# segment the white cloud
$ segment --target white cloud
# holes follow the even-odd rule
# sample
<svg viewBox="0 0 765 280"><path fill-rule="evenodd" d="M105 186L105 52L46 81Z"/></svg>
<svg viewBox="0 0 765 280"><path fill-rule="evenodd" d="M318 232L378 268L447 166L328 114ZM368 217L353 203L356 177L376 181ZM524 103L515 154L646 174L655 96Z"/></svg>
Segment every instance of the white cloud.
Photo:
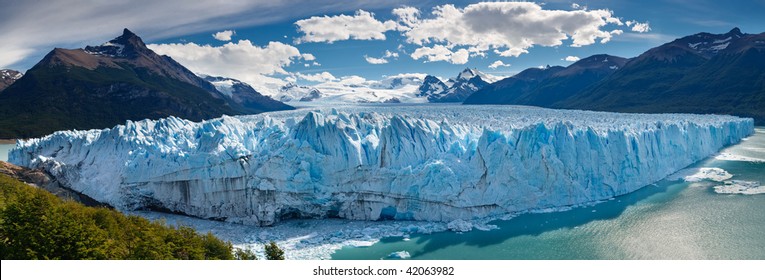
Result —
<svg viewBox="0 0 765 280"><path fill-rule="evenodd" d="M364 78L359 76L353 75L349 76L343 76L339 82L339 83L343 84L354 85L362 84L367 82L368 81Z"/></svg>
<svg viewBox="0 0 765 280"><path fill-rule="evenodd" d="M415 7L405 7L397 8L392 10L392 14L398 19L399 23L398 30L408 30L419 22L420 11Z"/></svg>
<svg viewBox="0 0 765 280"><path fill-rule="evenodd" d="M502 56L519 56L535 45L546 46L560 46L567 40L571 40L571 46L581 46L593 44L598 40L602 43L608 42L615 33L603 29L608 25L623 25L620 19L616 18L610 10L576 10L572 11L556 10L546 10L539 4L527 2L482 2L468 5L464 8L458 8L453 5L444 5L433 8L432 18L419 18L411 7L393 14L399 17L399 22L408 28L402 31L408 42L422 46L433 43L439 44L432 48L428 47L421 48L418 57L424 57L431 61L443 60L456 61L445 51L468 46L470 54L490 50Z"/></svg>
<svg viewBox="0 0 765 280"><path fill-rule="evenodd" d="M511 66L510 64L506 64L502 61L500 60L498 60L487 66L492 69L497 69L499 67L507 67Z"/></svg>
<svg viewBox="0 0 765 280"><path fill-rule="evenodd" d="M315 60L315 56L312 54L308 53L304 53L303 55L302 53L302 58L306 61L311 61Z"/></svg>
<svg viewBox="0 0 765 280"><path fill-rule="evenodd" d="M572 9L579 9L580 7L580 5L576 3L572 3L571 6Z"/></svg>
<svg viewBox="0 0 765 280"><path fill-rule="evenodd" d="M371 64L385 64L389 62L390 61L386 58L393 58L395 59L399 57L399 54L395 52L391 52L390 50L386 50L383 56L379 58L371 57L370 57L366 55L364 57L367 62Z"/></svg>
<svg viewBox="0 0 765 280"><path fill-rule="evenodd" d="M575 62L579 60L580 60L580 58L576 56L568 56L561 60L563 60L571 62Z"/></svg>
<svg viewBox="0 0 765 280"><path fill-rule="evenodd" d="M396 29L397 25L394 21L381 22L374 18L374 14L363 10L359 10L352 16L347 15L327 16L316 16L294 22L298 27L298 31L305 34L296 40L298 43L307 42L324 42L331 43L337 41L354 39L357 40L386 40L385 32Z"/></svg>
<svg viewBox="0 0 765 280"><path fill-rule="evenodd" d="M399 54L395 52L391 52L390 50L386 50L386 53L385 51L384 57L388 58L392 57L394 58L398 58L399 56Z"/></svg>
<svg viewBox="0 0 765 280"><path fill-rule="evenodd" d="M26 48L18 46L9 45L5 46L1 46L4 44L0 44L0 69L5 68L11 65L20 61L24 58L33 53L35 50L30 48Z"/></svg>
<svg viewBox="0 0 765 280"><path fill-rule="evenodd" d="M284 68L302 57L301 53L296 47L279 42L271 42L265 46L254 45L248 40L241 40L236 43L230 42L221 46L199 45L194 43L178 44L151 44L147 46L159 54L168 55L194 72L198 73L236 78L252 85L259 91L265 90L267 84L279 85L282 80L268 76L276 74L288 75Z"/></svg>
<svg viewBox="0 0 765 280"><path fill-rule="evenodd" d="M376 58L365 55L364 57L367 62L371 64L387 64L389 61L387 59L383 58Z"/></svg>
<svg viewBox="0 0 765 280"><path fill-rule="evenodd" d="M231 41L233 35L235 35L235 32L232 30L226 30L224 31L218 32L213 34L212 36L217 40L224 41Z"/></svg>
<svg viewBox="0 0 765 280"><path fill-rule="evenodd" d="M629 32L631 33L626 33L622 36L617 37L615 40L626 42L650 42L653 44L661 44L669 42L681 36L676 35L657 33L637 33Z"/></svg>
<svg viewBox="0 0 765 280"><path fill-rule="evenodd" d="M258 26L321 13L333 13L353 11L360 9L385 9L399 6L401 2L393 1L323 0L313 0L306 4L297 4L293 1L254 0L242 1L133 0L127 1L52 0L40 1L0 1L0 53L0 68L12 67L21 70L30 67L54 47L79 48L89 44L99 44L120 35L123 28L129 28L148 42L155 40L171 38L207 32L212 33L228 28L242 26Z"/></svg>
<svg viewBox="0 0 765 280"><path fill-rule="evenodd" d="M465 49L460 49L454 52L453 52L448 48L442 45L436 45L433 47L421 47L415 50L411 55L413 59L417 60L421 58L425 58L427 62L444 61L449 62L453 64L463 64L467 63L469 56L469 52Z"/></svg>
<svg viewBox="0 0 765 280"><path fill-rule="evenodd" d="M335 76L328 72L324 72L313 74L303 74L298 72L294 75L300 79L312 82L323 82L334 81L338 80Z"/></svg>
<svg viewBox="0 0 765 280"><path fill-rule="evenodd" d="M631 26L631 30L635 32L642 33L643 33L647 32L651 30L650 26L648 22L642 23L640 23L636 21L627 21L626 23L628 27Z"/></svg>

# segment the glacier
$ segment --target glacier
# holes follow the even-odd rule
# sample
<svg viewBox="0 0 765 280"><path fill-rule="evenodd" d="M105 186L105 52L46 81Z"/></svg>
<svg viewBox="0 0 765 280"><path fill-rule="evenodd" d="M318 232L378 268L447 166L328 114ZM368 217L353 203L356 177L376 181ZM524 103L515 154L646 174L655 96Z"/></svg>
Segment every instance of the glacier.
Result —
<svg viewBox="0 0 765 280"><path fill-rule="evenodd" d="M9 155L10 162L21 166L44 169L68 187L121 210L160 209L202 218L265 226L290 218L341 218L357 220L413 220L449 222L576 205L606 199L631 192L668 176L754 133L753 119L728 116L681 114L631 114L548 109L514 106L411 105L385 106L367 105L312 108L247 116L225 117L201 122L193 122L173 117L157 120L130 121L110 129L82 131L61 131L42 138L19 141Z"/></svg>

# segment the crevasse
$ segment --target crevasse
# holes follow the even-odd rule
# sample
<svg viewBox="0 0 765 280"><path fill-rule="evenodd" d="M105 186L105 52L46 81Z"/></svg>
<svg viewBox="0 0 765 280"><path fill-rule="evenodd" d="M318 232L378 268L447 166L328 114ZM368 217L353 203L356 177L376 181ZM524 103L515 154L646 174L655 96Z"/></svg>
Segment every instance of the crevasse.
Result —
<svg viewBox="0 0 765 280"><path fill-rule="evenodd" d="M120 209L163 209L199 217L260 225L270 225L282 219L301 217L335 217L364 220L393 219L443 221L479 218L521 211L573 205L600 200L628 193L659 180L732 144L753 133L753 120L727 116L679 114L626 114L557 110L511 106L380 106L310 109L237 117L225 117L197 123L177 118L137 121L102 130L56 132L43 138L20 141L9 157L12 164L45 169L66 186Z"/></svg>

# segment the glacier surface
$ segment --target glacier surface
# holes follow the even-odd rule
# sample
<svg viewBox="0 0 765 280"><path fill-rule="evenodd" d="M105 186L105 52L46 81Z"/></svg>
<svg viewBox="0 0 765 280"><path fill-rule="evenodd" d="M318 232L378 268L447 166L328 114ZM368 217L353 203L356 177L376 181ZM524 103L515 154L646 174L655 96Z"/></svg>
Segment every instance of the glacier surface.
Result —
<svg viewBox="0 0 765 280"><path fill-rule="evenodd" d="M753 120L727 116L679 114L629 114L560 110L513 106L408 105L394 106L369 106L313 108L248 116L225 117L201 122L193 122L176 118L137 121L102 130L56 132L43 138L20 141L8 156L11 163L27 167L44 169L71 188L122 210L161 209L204 218L258 225L271 225L283 219L336 217L359 220L418 220L447 222L574 205L601 200L628 193L659 180L740 140L754 132Z"/></svg>

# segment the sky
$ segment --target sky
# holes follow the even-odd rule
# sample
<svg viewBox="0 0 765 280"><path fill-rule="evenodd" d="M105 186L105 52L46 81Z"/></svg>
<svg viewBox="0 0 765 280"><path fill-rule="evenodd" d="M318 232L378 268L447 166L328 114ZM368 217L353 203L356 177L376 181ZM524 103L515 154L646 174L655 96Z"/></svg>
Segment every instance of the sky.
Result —
<svg viewBox="0 0 765 280"><path fill-rule="evenodd" d="M356 1L292 0L282 1L262 0L202 1L165 0L118 0L106 1L84 0L0 0L0 67L26 71L55 47L74 48L100 44L120 35L123 28L128 28L143 38L149 47L158 53L169 55L196 73L236 78L252 84L275 85L291 82L307 85L352 77L374 80L403 73L424 73L446 78L456 76L462 69L473 68L498 76L510 76L527 68L548 65L569 65L580 58L603 53L625 57L634 57L651 48L681 37L701 32L724 33L737 26L745 33L765 33L765 21L761 15L765 8L765 0L736 1L686 0L610 1L568 1L518 2L367 0Z"/></svg>

